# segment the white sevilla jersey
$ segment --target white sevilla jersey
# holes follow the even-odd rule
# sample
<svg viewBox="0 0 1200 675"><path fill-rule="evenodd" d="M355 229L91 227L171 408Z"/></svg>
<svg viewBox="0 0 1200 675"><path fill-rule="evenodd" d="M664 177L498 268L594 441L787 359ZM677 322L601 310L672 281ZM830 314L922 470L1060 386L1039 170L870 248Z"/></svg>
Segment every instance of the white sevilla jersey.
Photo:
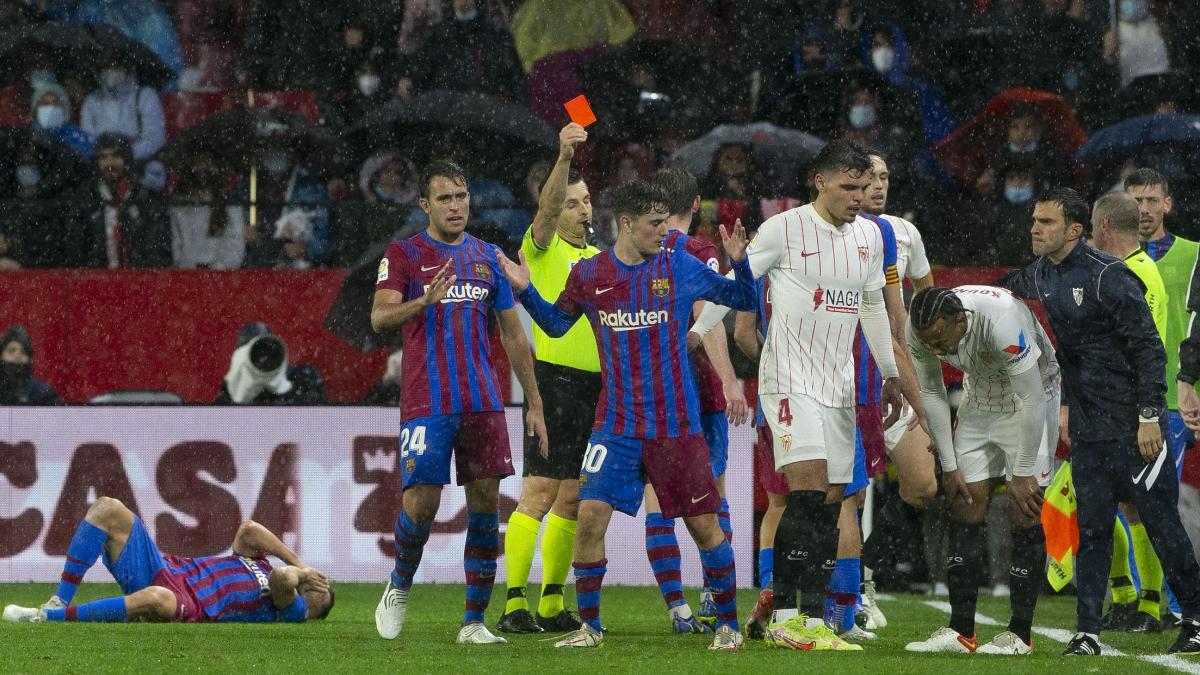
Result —
<svg viewBox="0 0 1200 675"><path fill-rule="evenodd" d="M879 290L884 286L884 243L878 225L861 217L838 227L823 220L811 204L775 215L762 224L747 251L755 277L767 276L770 284L772 315L760 357L759 392L770 394L804 394L829 407L850 407L855 403L853 346L863 292Z"/></svg>
<svg viewBox="0 0 1200 675"><path fill-rule="evenodd" d="M922 237L916 227L910 222L897 216L884 214L880 217L892 224L895 236L897 248L897 270L899 278L921 279L930 273L931 269L926 253Z"/></svg>
<svg viewBox="0 0 1200 675"><path fill-rule="evenodd" d="M908 343L914 359L921 361L939 359L964 372L965 405L987 412L1000 413L1015 413L1018 406L1009 378L1035 366L1040 369L1044 387L1048 394L1057 394L1059 387L1059 369L1049 337L1026 304L1005 289L979 285L965 285L952 289L967 311L967 330L959 343L957 353L935 357L916 337L910 321L905 325Z"/></svg>

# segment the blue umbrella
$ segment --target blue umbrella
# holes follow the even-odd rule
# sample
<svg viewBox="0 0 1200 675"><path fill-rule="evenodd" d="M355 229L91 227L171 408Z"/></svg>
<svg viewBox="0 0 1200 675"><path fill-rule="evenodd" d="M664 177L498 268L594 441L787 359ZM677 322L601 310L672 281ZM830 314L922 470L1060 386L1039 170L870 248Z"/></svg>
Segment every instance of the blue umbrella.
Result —
<svg viewBox="0 0 1200 675"><path fill-rule="evenodd" d="M1112 159L1119 159L1132 154L1143 146L1168 143L1200 143L1200 116L1176 113L1152 113L1128 119L1101 129L1094 133L1076 155L1077 160L1095 163Z"/></svg>

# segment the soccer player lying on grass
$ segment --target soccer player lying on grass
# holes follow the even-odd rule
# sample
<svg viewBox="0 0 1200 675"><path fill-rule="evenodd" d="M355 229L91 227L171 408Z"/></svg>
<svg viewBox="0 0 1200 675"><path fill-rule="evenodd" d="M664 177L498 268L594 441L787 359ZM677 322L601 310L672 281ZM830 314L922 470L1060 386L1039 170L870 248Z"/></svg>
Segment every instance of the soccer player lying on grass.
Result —
<svg viewBox="0 0 1200 675"><path fill-rule="evenodd" d="M265 527L249 520L238 529L232 547L233 555L189 558L161 554L139 517L114 498L99 497L73 536L57 592L40 608L26 608L8 604L3 610L3 620L12 622L73 621L88 622L161 621L193 623L214 621L229 622L302 622L309 619L325 619L334 605L334 594L325 575L305 565L297 555ZM82 577L103 553L105 565L121 587L123 596L103 599L76 606L70 605ZM267 559L268 554L281 559L286 566L274 568Z"/></svg>

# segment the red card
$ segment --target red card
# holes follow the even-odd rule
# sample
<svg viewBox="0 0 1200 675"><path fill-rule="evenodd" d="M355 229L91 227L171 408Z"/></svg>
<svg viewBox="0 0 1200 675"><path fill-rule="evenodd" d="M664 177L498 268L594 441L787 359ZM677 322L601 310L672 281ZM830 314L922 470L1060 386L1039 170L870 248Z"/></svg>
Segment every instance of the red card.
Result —
<svg viewBox="0 0 1200 675"><path fill-rule="evenodd" d="M593 112L588 101L582 94L565 103L564 106L572 122L576 123L585 128L598 120Z"/></svg>

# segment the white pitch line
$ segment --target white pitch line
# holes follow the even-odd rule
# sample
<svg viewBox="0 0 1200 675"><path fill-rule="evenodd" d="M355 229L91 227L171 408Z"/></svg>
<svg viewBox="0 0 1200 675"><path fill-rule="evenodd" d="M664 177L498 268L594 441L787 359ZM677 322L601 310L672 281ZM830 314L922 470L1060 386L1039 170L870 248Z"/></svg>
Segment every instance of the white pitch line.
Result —
<svg viewBox="0 0 1200 675"><path fill-rule="evenodd" d="M1200 675L1200 664L1174 655L1136 655L1126 654L1101 642L1101 656L1131 656L1135 658L1181 672ZM1034 626L1031 630L1037 634L1063 644L1068 643L1073 636L1073 632L1063 629ZM950 603L943 601L923 601L923 604L948 614L951 610ZM993 626L1002 625L1001 622L981 614L976 614L976 622L983 625Z"/></svg>

